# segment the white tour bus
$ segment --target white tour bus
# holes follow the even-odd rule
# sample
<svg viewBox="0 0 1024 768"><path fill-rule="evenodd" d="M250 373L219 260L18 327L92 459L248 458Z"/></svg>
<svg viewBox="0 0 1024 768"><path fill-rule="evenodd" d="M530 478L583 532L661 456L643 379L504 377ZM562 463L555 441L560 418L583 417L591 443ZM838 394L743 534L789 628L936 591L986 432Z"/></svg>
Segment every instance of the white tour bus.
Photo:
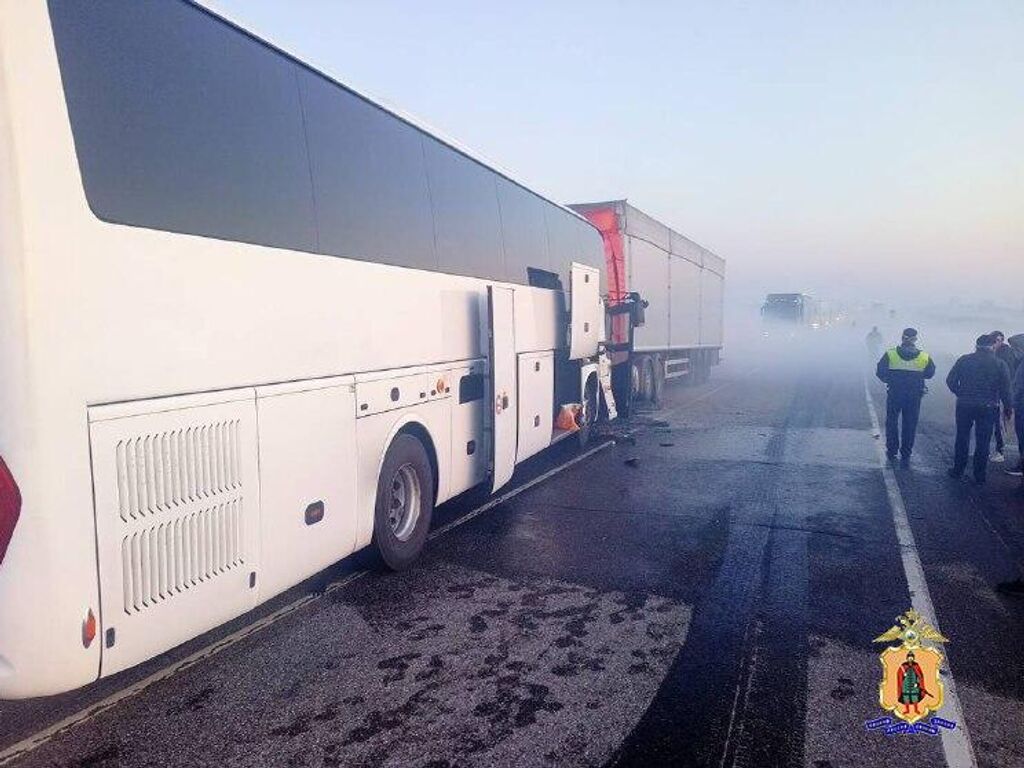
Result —
<svg viewBox="0 0 1024 768"><path fill-rule="evenodd" d="M213 14L183 0L0 0L0 699L53 694L123 670L239 615L371 542L391 568L408 566L423 546L434 505L485 482L494 490L508 481L515 465L561 438L552 420L559 403L584 403L585 427L599 413L599 344L604 332L602 239L585 220Z"/></svg>

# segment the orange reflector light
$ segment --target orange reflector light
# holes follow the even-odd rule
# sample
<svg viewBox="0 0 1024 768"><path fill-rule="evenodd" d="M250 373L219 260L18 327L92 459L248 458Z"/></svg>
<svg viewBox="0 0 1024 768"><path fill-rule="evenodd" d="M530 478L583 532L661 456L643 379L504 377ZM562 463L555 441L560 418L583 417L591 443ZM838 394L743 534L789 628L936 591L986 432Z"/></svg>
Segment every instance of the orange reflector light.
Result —
<svg viewBox="0 0 1024 768"><path fill-rule="evenodd" d="M442 393L446 391L446 381L442 378L437 380L436 388L437 392Z"/></svg>
<svg viewBox="0 0 1024 768"><path fill-rule="evenodd" d="M95 638L97 633L97 622L93 611L89 609L86 617L82 624L82 641L85 648L89 647Z"/></svg>

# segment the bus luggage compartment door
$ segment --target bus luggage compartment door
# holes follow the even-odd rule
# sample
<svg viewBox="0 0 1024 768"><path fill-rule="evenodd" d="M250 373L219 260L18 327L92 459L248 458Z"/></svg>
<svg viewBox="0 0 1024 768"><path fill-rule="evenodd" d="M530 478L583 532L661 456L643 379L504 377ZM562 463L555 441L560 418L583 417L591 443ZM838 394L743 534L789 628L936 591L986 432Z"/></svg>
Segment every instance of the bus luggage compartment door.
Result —
<svg viewBox="0 0 1024 768"><path fill-rule="evenodd" d="M600 293L600 273L598 269L573 262L570 274L570 346L569 359L574 360L590 358L597 354L599 342L603 334L604 311Z"/></svg>
<svg viewBox="0 0 1024 768"><path fill-rule="evenodd" d="M102 605L102 674L109 675L163 652L254 607L259 555L259 493L254 390L249 389L95 407L89 410L99 573Z"/></svg>
<svg viewBox="0 0 1024 768"><path fill-rule="evenodd" d="M513 289L488 286L488 315L489 389L491 406L489 410L491 483L491 493L495 492L506 484L511 478L515 469L517 446L518 413L517 392L517 359L515 347Z"/></svg>

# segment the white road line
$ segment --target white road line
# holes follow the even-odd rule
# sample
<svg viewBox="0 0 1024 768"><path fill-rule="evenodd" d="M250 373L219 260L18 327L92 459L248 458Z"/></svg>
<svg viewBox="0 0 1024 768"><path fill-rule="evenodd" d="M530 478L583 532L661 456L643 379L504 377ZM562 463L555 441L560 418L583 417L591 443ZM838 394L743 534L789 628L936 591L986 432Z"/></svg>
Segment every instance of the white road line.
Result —
<svg viewBox="0 0 1024 768"><path fill-rule="evenodd" d="M939 624L930 595L901 492L894 473L887 459L878 415L866 379L864 388L878 455L893 517L903 565L913 608L939 631ZM942 729L941 739L947 765L951 768L976 768L977 764L970 737L956 689L951 667L947 658L947 672L944 676L943 682L945 689L944 716L956 722L957 726L955 730Z"/></svg>
<svg viewBox="0 0 1024 768"><path fill-rule="evenodd" d="M371 572L366 570L353 573L327 586L321 594L306 595L270 614L230 634L178 661L14 744L0 752L0 767L24 756L69 730L90 720L157 683L167 679L233 646L242 640L265 629L326 595L342 589ZM610 440L591 449L486 503L469 513L430 533L428 540L432 540L464 524L506 501L611 446L615 442Z"/></svg>

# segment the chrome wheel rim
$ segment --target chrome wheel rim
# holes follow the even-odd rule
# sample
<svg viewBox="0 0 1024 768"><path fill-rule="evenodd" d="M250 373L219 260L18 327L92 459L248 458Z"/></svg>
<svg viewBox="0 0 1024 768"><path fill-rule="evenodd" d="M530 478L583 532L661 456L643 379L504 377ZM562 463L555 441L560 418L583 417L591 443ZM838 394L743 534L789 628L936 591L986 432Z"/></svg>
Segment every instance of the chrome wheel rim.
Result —
<svg viewBox="0 0 1024 768"><path fill-rule="evenodd" d="M412 464L407 463L398 468L392 478L389 495L388 522L394 536L401 541L407 541L412 535L420 516L422 507L422 490L418 474Z"/></svg>

